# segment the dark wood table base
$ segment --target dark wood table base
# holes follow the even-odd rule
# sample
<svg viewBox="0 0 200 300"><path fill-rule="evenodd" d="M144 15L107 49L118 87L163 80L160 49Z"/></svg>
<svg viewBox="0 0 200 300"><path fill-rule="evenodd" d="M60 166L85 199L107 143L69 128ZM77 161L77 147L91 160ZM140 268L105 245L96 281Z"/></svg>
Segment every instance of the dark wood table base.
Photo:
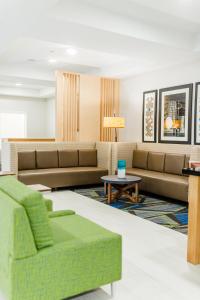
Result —
<svg viewBox="0 0 200 300"><path fill-rule="evenodd" d="M108 183L104 182L104 191L107 196L107 203L109 204L113 201L119 199L120 197L124 197L130 200L131 202L136 203L140 202L141 198L139 195L139 184L137 183L135 183L120 185L112 183ZM116 192L112 192L112 187L113 187L117 190ZM132 191L135 190L135 192Z"/></svg>

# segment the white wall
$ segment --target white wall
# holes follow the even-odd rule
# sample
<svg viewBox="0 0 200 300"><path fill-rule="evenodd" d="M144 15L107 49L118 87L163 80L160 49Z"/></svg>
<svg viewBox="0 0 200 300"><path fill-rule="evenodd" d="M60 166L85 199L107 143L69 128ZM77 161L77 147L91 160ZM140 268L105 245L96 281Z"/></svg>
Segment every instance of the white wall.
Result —
<svg viewBox="0 0 200 300"><path fill-rule="evenodd" d="M145 91L163 88L178 85L184 84L193 83L200 81L200 61L192 63L155 71L131 78L123 79L121 83L121 116L124 116L126 119L126 125L125 129L120 129L120 141L142 141L142 119L143 97L143 92ZM194 102L194 93L193 94L193 104Z"/></svg>
<svg viewBox="0 0 200 300"><path fill-rule="evenodd" d="M10 97L2 97L4 96L0 97L0 112L24 112L27 116L27 137L32 138L44 138L48 137L49 131L47 119L47 102L44 98L44 100L39 99Z"/></svg>
<svg viewBox="0 0 200 300"><path fill-rule="evenodd" d="M51 138L55 138L55 98L50 98L46 100L46 104L47 110L46 112L47 116L47 136L45 137Z"/></svg>

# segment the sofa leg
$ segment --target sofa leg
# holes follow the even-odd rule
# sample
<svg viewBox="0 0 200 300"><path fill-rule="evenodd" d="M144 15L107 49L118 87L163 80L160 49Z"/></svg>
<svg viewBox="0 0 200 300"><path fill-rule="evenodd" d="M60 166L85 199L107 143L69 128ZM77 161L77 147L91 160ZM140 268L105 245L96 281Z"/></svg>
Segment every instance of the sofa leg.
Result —
<svg viewBox="0 0 200 300"><path fill-rule="evenodd" d="M111 297L113 298L115 293L114 292L114 283L111 283L110 288L111 286Z"/></svg>

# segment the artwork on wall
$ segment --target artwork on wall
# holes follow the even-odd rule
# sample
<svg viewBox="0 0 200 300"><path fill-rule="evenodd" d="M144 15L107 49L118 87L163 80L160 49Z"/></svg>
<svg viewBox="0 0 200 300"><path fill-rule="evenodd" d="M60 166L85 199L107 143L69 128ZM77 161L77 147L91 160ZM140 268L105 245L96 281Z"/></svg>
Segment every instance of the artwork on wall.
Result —
<svg viewBox="0 0 200 300"><path fill-rule="evenodd" d="M191 144L191 130L192 108L192 104L193 84L184 85L167 88L161 89L159 92L159 142L164 143L174 143Z"/></svg>
<svg viewBox="0 0 200 300"><path fill-rule="evenodd" d="M156 142L157 116L157 90L152 90L154 91L148 91L143 93L143 115L142 138L143 142L152 142L152 143Z"/></svg>
<svg viewBox="0 0 200 300"><path fill-rule="evenodd" d="M195 95L195 107L194 124L194 144L200 145L200 82L198 82L197 84L196 82Z"/></svg>

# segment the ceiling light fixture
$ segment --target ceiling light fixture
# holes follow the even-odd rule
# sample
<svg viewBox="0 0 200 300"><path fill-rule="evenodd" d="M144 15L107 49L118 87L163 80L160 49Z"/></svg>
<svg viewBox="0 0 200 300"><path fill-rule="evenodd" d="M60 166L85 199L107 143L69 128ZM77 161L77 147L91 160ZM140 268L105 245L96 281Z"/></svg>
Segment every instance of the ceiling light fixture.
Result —
<svg viewBox="0 0 200 300"><path fill-rule="evenodd" d="M58 60L51 58L53 59L49 59L48 62L51 63L56 63L57 61Z"/></svg>
<svg viewBox="0 0 200 300"><path fill-rule="evenodd" d="M72 47L71 47L66 50L67 54L72 55L72 56L77 54L78 53L77 49L76 49Z"/></svg>
<svg viewBox="0 0 200 300"><path fill-rule="evenodd" d="M22 83L18 82L14 85L18 86L22 86Z"/></svg>

